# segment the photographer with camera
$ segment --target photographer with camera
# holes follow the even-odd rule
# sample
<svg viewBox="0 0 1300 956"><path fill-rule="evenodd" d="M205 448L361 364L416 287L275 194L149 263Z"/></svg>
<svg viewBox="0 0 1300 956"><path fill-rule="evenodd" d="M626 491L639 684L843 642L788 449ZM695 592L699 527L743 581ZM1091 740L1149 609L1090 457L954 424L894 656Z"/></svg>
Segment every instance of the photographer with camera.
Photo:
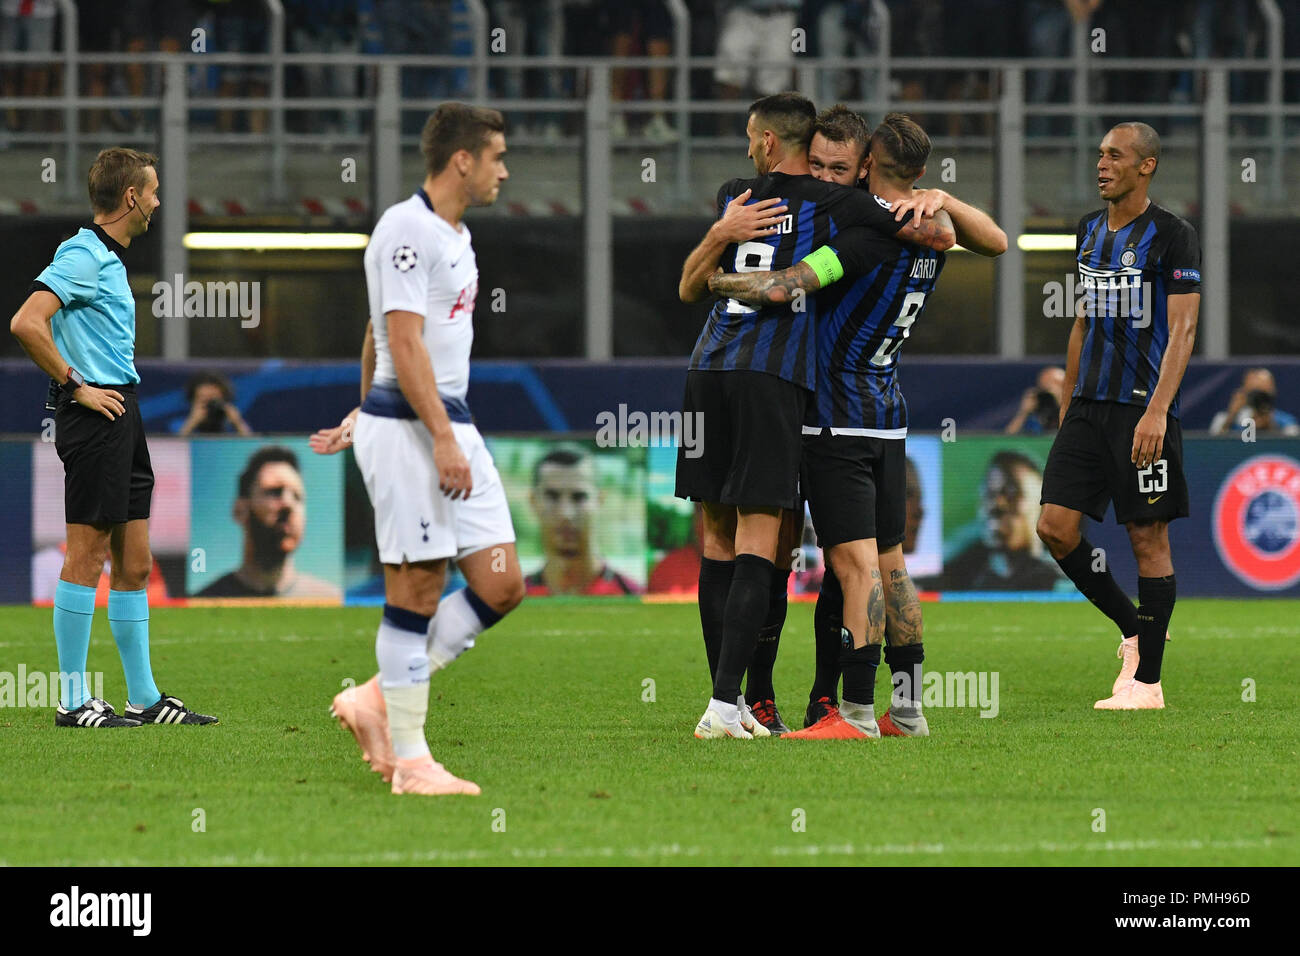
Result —
<svg viewBox="0 0 1300 956"><path fill-rule="evenodd" d="M1060 410L1065 380L1065 371L1057 365L1042 368L1038 375L1036 385L1026 390L1023 396L1017 413L1003 431L1007 434L1039 435L1056 431L1059 426Z"/></svg>
<svg viewBox="0 0 1300 956"><path fill-rule="evenodd" d="M1276 407L1276 384L1272 374L1267 368L1249 368L1243 376L1242 385L1234 393L1227 409L1216 413L1209 430L1212 435L1225 435L1248 427L1248 423L1253 422L1256 433L1266 433L1276 436L1300 436L1300 424L1294 416Z"/></svg>
<svg viewBox="0 0 1300 956"><path fill-rule="evenodd" d="M228 423L238 435L248 436L254 434L233 402L234 394L232 386L226 378L215 373L199 372L186 383L186 397L191 407L189 416L178 433L183 437L193 433L210 434L221 433L227 430Z"/></svg>

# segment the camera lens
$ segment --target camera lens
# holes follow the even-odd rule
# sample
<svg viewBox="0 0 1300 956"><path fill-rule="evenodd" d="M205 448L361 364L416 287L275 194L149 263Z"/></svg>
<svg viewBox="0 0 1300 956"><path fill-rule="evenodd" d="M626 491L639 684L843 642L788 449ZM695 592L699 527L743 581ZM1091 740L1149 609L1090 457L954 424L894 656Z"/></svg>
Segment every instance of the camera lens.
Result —
<svg viewBox="0 0 1300 956"><path fill-rule="evenodd" d="M1247 401L1249 405L1257 411L1265 412L1273 409L1274 405L1274 400L1272 395L1268 392L1261 390L1254 390L1247 394Z"/></svg>

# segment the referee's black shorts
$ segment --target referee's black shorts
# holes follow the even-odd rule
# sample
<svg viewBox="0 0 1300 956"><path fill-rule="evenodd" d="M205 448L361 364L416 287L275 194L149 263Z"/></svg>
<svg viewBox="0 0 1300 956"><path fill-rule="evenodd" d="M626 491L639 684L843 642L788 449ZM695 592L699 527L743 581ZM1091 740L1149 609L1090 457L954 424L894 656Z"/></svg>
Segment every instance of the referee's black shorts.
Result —
<svg viewBox="0 0 1300 956"><path fill-rule="evenodd" d="M1117 523L1168 521L1189 515L1189 495L1184 473L1181 428L1177 418L1167 415L1162 457L1144 470L1131 463L1134 430L1147 408L1131 404L1078 397L1071 400L1044 469L1041 504L1055 504L1080 512L1100 522L1112 500Z"/></svg>
<svg viewBox="0 0 1300 956"><path fill-rule="evenodd" d="M804 434L801 473L801 489L808 503L820 547L827 549L844 542L875 539L879 551L887 550L902 542L905 535L906 513L906 456L904 439L832 434L823 428L818 434Z"/></svg>
<svg viewBox="0 0 1300 956"><path fill-rule="evenodd" d="M769 373L749 370L714 371L692 370L688 371L682 413L701 425L702 444L693 450L679 443L675 493L677 497L749 508L799 508L799 467L801 452L801 429L810 391Z"/></svg>
<svg viewBox="0 0 1300 956"><path fill-rule="evenodd" d="M116 524L149 517L154 478L134 385L97 385L98 388L115 390L122 395L125 413L111 421L102 414L79 405L64 393L60 393L55 414L56 450L65 467L65 519L66 523L95 525Z"/></svg>

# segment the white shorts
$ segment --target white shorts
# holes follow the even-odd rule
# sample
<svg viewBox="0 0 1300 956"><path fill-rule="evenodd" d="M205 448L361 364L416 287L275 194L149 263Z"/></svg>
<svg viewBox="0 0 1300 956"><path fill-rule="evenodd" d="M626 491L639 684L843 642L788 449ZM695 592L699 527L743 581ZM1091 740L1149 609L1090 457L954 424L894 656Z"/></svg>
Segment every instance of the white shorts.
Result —
<svg viewBox="0 0 1300 956"><path fill-rule="evenodd" d="M754 88L759 95L769 95L789 90L791 82L791 69L794 64L793 31L797 25L797 14L791 11L764 13L734 6L724 17L718 40L717 56L732 63L714 69L717 83L744 88L750 76L754 75Z"/></svg>
<svg viewBox="0 0 1300 956"><path fill-rule="evenodd" d="M490 546L516 541L503 484L481 435L473 424L452 422L456 441L469 462L473 485L469 499L452 500L441 492L433 456L433 438L420 420L383 417L361 412L354 431L354 452L375 513L375 533L381 563L388 564L463 557Z"/></svg>

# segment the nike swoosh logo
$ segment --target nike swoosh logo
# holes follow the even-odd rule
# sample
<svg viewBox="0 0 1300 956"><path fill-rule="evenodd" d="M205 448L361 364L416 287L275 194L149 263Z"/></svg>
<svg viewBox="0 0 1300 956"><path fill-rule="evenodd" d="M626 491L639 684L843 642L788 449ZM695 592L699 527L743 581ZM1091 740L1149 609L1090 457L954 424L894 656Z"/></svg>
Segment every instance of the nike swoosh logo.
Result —
<svg viewBox="0 0 1300 956"><path fill-rule="evenodd" d="M464 257L466 255L462 252L462 256L455 260L450 263L450 268L455 268Z"/></svg>
<svg viewBox="0 0 1300 956"><path fill-rule="evenodd" d="M1164 494L1153 497L1148 497L1146 502L1150 505L1156 503Z"/></svg>

